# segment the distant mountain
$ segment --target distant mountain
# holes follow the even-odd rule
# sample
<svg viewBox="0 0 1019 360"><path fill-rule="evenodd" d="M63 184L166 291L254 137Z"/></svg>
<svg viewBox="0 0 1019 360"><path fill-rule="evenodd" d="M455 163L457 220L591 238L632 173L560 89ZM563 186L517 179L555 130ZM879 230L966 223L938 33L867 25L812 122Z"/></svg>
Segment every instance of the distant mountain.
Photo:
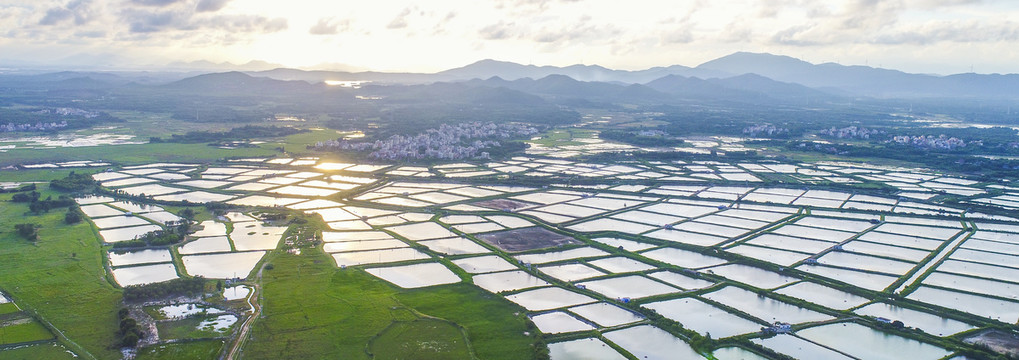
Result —
<svg viewBox="0 0 1019 360"><path fill-rule="evenodd" d="M283 65L257 60L253 60L243 64L235 64L228 62L224 62L216 63L205 60L198 60L189 62L173 62L167 65L169 68L178 70L187 71L264 71L283 67Z"/></svg>
<svg viewBox="0 0 1019 360"><path fill-rule="evenodd" d="M538 79L553 75L564 75L580 81L597 82L613 82L626 84L643 83L668 75L673 74L685 76L712 77L727 76L724 72L705 69L695 69L679 65L675 65L667 67L657 67L638 71L614 70L596 65L573 65L565 67L524 65L509 62L490 60L479 61L463 67L443 71L436 74L448 81L476 79L486 79L494 76L509 80L514 80L524 78Z"/></svg>
<svg viewBox="0 0 1019 360"><path fill-rule="evenodd" d="M160 86L161 89L181 91L192 93L213 93L220 95L258 94L270 95L285 92L310 92L322 89L303 81L287 81L261 77L254 77L241 72L214 73L201 75L184 79Z"/></svg>
<svg viewBox="0 0 1019 360"><path fill-rule="evenodd" d="M697 69L718 71L733 74L754 74L783 82L794 83L817 89L833 89L829 92L845 92L860 96L894 98L954 97L973 98L1019 98L1019 75L977 74L963 74L944 76L905 73L901 71L861 66L848 66L832 63L814 64L790 57L763 53L739 52L698 65Z"/></svg>

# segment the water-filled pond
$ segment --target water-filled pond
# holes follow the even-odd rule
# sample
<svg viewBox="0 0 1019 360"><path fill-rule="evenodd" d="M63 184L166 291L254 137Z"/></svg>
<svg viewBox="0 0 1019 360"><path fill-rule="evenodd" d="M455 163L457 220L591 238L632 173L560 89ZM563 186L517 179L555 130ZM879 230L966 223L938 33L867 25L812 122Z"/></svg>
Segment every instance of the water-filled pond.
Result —
<svg viewBox="0 0 1019 360"><path fill-rule="evenodd" d="M422 263L418 264L400 266L371 268L364 270L367 272L402 288L415 288L455 283L459 282L460 278L454 273L440 263Z"/></svg>
<svg viewBox="0 0 1019 360"><path fill-rule="evenodd" d="M759 331L764 325L758 323L731 313L694 298L682 298L650 303L640 306L654 310L663 316L681 323L684 327L695 331L703 335L709 334L712 338L717 339Z"/></svg>

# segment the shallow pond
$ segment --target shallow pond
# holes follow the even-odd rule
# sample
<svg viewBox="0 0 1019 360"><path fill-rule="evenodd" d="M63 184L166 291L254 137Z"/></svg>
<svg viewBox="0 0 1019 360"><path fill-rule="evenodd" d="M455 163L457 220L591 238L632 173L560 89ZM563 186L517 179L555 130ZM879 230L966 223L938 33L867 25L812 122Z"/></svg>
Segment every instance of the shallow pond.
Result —
<svg viewBox="0 0 1019 360"><path fill-rule="evenodd" d="M688 268L699 268L723 264L727 260L711 256L701 254L696 252L674 248L662 248L641 253L639 255L673 265Z"/></svg>
<svg viewBox="0 0 1019 360"><path fill-rule="evenodd" d="M176 269L172 263L159 264L117 268L113 269L112 273L117 283L123 286L139 285L144 284L162 282L178 278Z"/></svg>
<svg viewBox="0 0 1019 360"><path fill-rule="evenodd" d="M642 325L604 333L603 336L610 341L618 345L640 359L659 360L686 359L701 359L702 357L690 347L687 343L663 330L650 325Z"/></svg>
<svg viewBox="0 0 1019 360"><path fill-rule="evenodd" d="M525 263L539 264L560 261L589 257L595 257L609 255L608 253L601 250L589 247L582 247L568 250L552 252L520 255L515 256L516 259Z"/></svg>
<svg viewBox="0 0 1019 360"><path fill-rule="evenodd" d="M743 334L757 332L763 325L728 312L694 298L682 298L678 299L650 303L641 305L643 307L654 310L661 315L681 323L685 328L693 330L703 335L710 334L711 338L718 339Z"/></svg>
<svg viewBox="0 0 1019 360"><path fill-rule="evenodd" d="M120 228L104 230L99 231L100 236L104 239L105 242L110 243L125 241L134 239L134 238L156 230L162 230L162 228L156 225L144 225L142 226Z"/></svg>
<svg viewBox="0 0 1019 360"><path fill-rule="evenodd" d="M955 320L928 313L883 303L875 303L853 311L858 314L902 321L906 327L918 328L930 334L940 336L947 336L974 328L974 326Z"/></svg>
<svg viewBox="0 0 1019 360"><path fill-rule="evenodd" d="M584 264L574 263L568 264L556 265L540 267L538 269L542 272L562 281L569 282L595 277L607 275L607 274Z"/></svg>
<svg viewBox="0 0 1019 360"><path fill-rule="evenodd" d="M555 311L553 312L545 313L531 316L531 319L539 330L543 333L548 334L554 334L583 331L595 330L593 326L578 319L562 311Z"/></svg>
<svg viewBox="0 0 1019 360"><path fill-rule="evenodd" d="M990 298L976 295L929 287L922 286L906 297L916 300L958 310L1008 323L1015 323L1019 317L1019 302L1015 302Z"/></svg>
<svg viewBox="0 0 1019 360"><path fill-rule="evenodd" d="M402 266L371 268L364 270L373 275L402 288L416 288L461 282L460 278L454 273L440 263L422 263Z"/></svg>
<svg viewBox="0 0 1019 360"><path fill-rule="evenodd" d="M539 311L548 310L583 304L596 302L596 299L577 293L556 287L546 287L527 291L507 296L507 299L520 305L530 311Z"/></svg>
<svg viewBox="0 0 1019 360"><path fill-rule="evenodd" d="M906 357L913 359L939 359L951 353L938 347L900 336L889 334L861 325L853 323L839 323L809 328L798 331L797 335L809 340L828 346L861 359L883 359L894 360Z"/></svg>
<svg viewBox="0 0 1019 360"><path fill-rule="evenodd" d="M680 290L643 276L635 275L603 279L584 282L579 284L584 286L589 290L594 291L610 298L616 299L629 298L636 299L651 296L679 292Z"/></svg>
<svg viewBox="0 0 1019 360"><path fill-rule="evenodd" d="M803 260L811 255L802 253L771 248L767 247L748 245L740 245L732 248L725 249L726 252L737 254L765 261L784 266L789 266Z"/></svg>
<svg viewBox="0 0 1019 360"><path fill-rule="evenodd" d="M778 321L792 324L817 321L830 320L831 316L806 309L770 298L765 296L761 296L753 292L732 286L728 286L718 290L701 296L742 311L768 323L773 323Z"/></svg>
<svg viewBox="0 0 1019 360"><path fill-rule="evenodd" d="M411 248L399 248L393 249L376 250L353 252L337 253L331 254L338 266L352 266L368 264L395 262L413 260L427 259L431 257L415 249Z"/></svg>
<svg viewBox="0 0 1019 360"><path fill-rule="evenodd" d="M590 261L587 263L613 273L622 273L643 271L655 269L657 267L638 261L624 257L618 256Z"/></svg>
<svg viewBox="0 0 1019 360"><path fill-rule="evenodd" d="M652 238L679 243L691 244L701 246L712 246L727 241L728 239L724 237L689 232L670 229L661 229L645 235Z"/></svg>
<svg viewBox="0 0 1019 360"><path fill-rule="evenodd" d="M179 246L177 250L180 255L185 255L220 252L227 252L231 251L231 246L226 236L216 236L212 237L207 237L198 239Z"/></svg>
<svg viewBox="0 0 1019 360"><path fill-rule="evenodd" d="M548 345L551 360L624 360L628 359L599 339L593 338L582 339L553 343Z"/></svg>
<svg viewBox="0 0 1019 360"><path fill-rule="evenodd" d="M386 240L372 240L356 241L338 242L324 243L323 250L328 253L355 251L375 250L384 249L401 248L408 247L408 245L400 240L392 239Z"/></svg>
<svg viewBox="0 0 1019 360"><path fill-rule="evenodd" d="M108 254L111 265L115 267L149 263L170 262L173 260L169 250L163 249L148 249L150 250L145 250L126 252L112 251Z"/></svg>
<svg viewBox="0 0 1019 360"><path fill-rule="evenodd" d="M543 280L523 271L507 271L505 272L500 272L477 275L473 277L473 281L477 286L494 293L505 291L512 291L534 287L550 285Z"/></svg>
<svg viewBox="0 0 1019 360"><path fill-rule="evenodd" d="M853 360L853 358L794 336L786 334L782 334L769 338L750 340L753 342L796 359L814 359L837 360Z"/></svg>
<svg viewBox="0 0 1019 360"><path fill-rule="evenodd" d="M881 291L896 281L898 277L863 272L826 266L812 265L802 265L795 268L798 270L818 275L870 290L877 291Z"/></svg>
<svg viewBox="0 0 1019 360"><path fill-rule="evenodd" d="M643 317L631 311L608 303L601 302L593 304L584 305L568 308L569 311L597 324L603 327L611 327L635 322L643 320Z"/></svg>
<svg viewBox="0 0 1019 360"><path fill-rule="evenodd" d="M477 254L491 252L490 250L478 244L471 240L461 237L422 241L418 242L418 244L426 246L431 250L440 253L450 255Z"/></svg>
<svg viewBox="0 0 1019 360"><path fill-rule="evenodd" d="M182 261L188 273L193 276L203 276L207 278L217 279L240 278L246 278L265 253L264 251L252 251L246 252L182 256Z"/></svg>
<svg viewBox="0 0 1019 360"><path fill-rule="evenodd" d="M424 222L422 223L394 226L386 229L413 241L433 239L453 237L458 236L435 222Z"/></svg>
<svg viewBox="0 0 1019 360"><path fill-rule="evenodd" d="M788 286L775 291L777 293L808 301L812 303L836 310L844 310L861 305L869 301L869 299L812 282L805 281Z"/></svg>
<svg viewBox="0 0 1019 360"><path fill-rule="evenodd" d="M477 274L516 269L516 267L499 256L493 255L483 256L473 257L451 260L455 265L472 274Z"/></svg>
<svg viewBox="0 0 1019 360"><path fill-rule="evenodd" d="M234 287L225 288L223 292L225 300L229 301L236 300L241 300L246 299L251 292L251 288L243 285L233 286Z"/></svg>
<svg viewBox="0 0 1019 360"><path fill-rule="evenodd" d="M632 234L638 234L656 229L656 227L610 218L602 218L585 222L567 227L572 230L584 232L615 231Z"/></svg>
<svg viewBox="0 0 1019 360"><path fill-rule="evenodd" d="M704 271L730 279L760 288L767 289L774 288L786 284L797 281L797 278L792 277L750 266L739 264L730 264L711 268Z"/></svg>
<svg viewBox="0 0 1019 360"><path fill-rule="evenodd" d="M818 263L822 264L847 268L864 270L896 275L903 275L914 267L914 263L893 260L871 256L851 253L847 252L832 251L817 259Z"/></svg>

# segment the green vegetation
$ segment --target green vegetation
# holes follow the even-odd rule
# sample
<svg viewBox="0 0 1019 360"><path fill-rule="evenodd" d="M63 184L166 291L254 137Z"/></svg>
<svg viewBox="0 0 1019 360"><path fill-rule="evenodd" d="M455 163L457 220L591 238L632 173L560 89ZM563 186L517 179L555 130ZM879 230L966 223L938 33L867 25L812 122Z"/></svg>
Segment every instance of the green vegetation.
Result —
<svg viewBox="0 0 1019 360"><path fill-rule="evenodd" d="M99 183L93 179L90 174L76 173L72 170L65 178L52 180L50 183L50 187L57 190L72 192L84 192L93 190Z"/></svg>
<svg viewBox="0 0 1019 360"><path fill-rule="evenodd" d="M197 295L203 293L207 281L201 277L192 277L190 278L179 278L164 282L143 285L129 286L124 288L124 300L133 302L150 300L174 296L182 296Z"/></svg>
<svg viewBox="0 0 1019 360"><path fill-rule="evenodd" d="M566 128L562 129L554 129L542 134L540 139L527 141L527 142L548 147L579 145L584 145L584 142L576 141L576 139L587 139L596 138L599 132L595 130L580 129L572 128Z"/></svg>
<svg viewBox="0 0 1019 360"><path fill-rule="evenodd" d="M394 322L380 333L377 338L372 340L369 349L374 358L381 359L429 359L440 360L445 359L456 360L472 358L470 347L459 328L453 324L441 320L424 318L411 321L398 321Z"/></svg>
<svg viewBox="0 0 1019 360"><path fill-rule="evenodd" d="M41 324L29 318L25 318L23 322L17 321L11 321L18 323L10 325L4 325L0 322L0 345L23 343L52 339L55 336Z"/></svg>
<svg viewBox="0 0 1019 360"><path fill-rule="evenodd" d="M201 326L204 321L217 318L218 314L208 316L194 316L183 319L177 320L158 322L157 327L161 339L196 339L221 337L229 333L234 325L222 330L217 330L211 326Z"/></svg>
<svg viewBox="0 0 1019 360"><path fill-rule="evenodd" d="M337 269L328 255L317 251L305 251L300 255L281 253L271 260L276 269L263 273L263 318L253 325L251 338L244 349L245 356L252 358L324 358L371 359L366 352L369 341L395 321L408 321L418 317L415 313L453 321L465 329L468 338L480 359L532 359L534 338L523 335L526 330L524 315L513 315L519 309L502 298L468 285L458 285L403 291L358 269Z"/></svg>
<svg viewBox="0 0 1019 360"><path fill-rule="evenodd" d="M209 131L194 131L188 132L182 135L174 134L170 138L166 139L155 137L150 138L150 142L155 143L162 142L185 143L195 143L218 142L254 139L258 138L283 137L309 131L291 127L259 126L246 125L248 126L239 127L226 131L219 132Z"/></svg>
<svg viewBox="0 0 1019 360"><path fill-rule="evenodd" d="M61 335L61 341L80 356L102 358L117 358L121 355L113 346L116 342L115 335L118 325L116 313L121 294L107 279L100 246L93 229L88 223L65 224L63 211L24 216L28 211L27 204L7 202L9 195L0 195L0 219L22 219L44 225L38 232L38 240L33 243L19 239L10 222L0 223L0 284L22 308L51 324L74 342L70 343ZM46 187L40 186L42 196L58 195Z"/></svg>
<svg viewBox="0 0 1019 360"><path fill-rule="evenodd" d="M52 343L46 343L35 345L12 348L13 349L0 350L0 358L11 360L37 360L41 359L52 360L70 360L81 358L76 356L65 347L59 343L54 342Z"/></svg>
<svg viewBox="0 0 1019 360"><path fill-rule="evenodd" d="M189 341L158 345L143 348L138 351L136 359L141 360L166 360L189 359L215 359L222 349L224 344L223 340L202 340L200 341Z"/></svg>
<svg viewBox="0 0 1019 360"><path fill-rule="evenodd" d="M527 327L528 319L518 306L497 295L489 293L475 286L467 284L455 284L447 286L409 291L395 295L399 301L421 313L455 322L467 330L468 338L477 356L482 359L533 359L540 350L548 351L542 346L537 346L537 335L527 336L525 332L537 333Z"/></svg>

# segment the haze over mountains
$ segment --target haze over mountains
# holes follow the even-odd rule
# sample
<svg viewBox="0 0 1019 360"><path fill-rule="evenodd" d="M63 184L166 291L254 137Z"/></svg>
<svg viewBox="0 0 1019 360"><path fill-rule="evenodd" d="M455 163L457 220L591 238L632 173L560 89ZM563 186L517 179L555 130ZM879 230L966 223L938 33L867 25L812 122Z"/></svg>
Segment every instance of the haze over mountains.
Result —
<svg viewBox="0 0 1019 360"><path fill-rule="evenodd" d="M484 60L462 67L434 73L400 73L283 69L260 70L275 65L257 61L232 68L247 75L223 73L219 76L201 75L202 81L180 81L199 72L63 72L28 76L0 75L0 84L15 82L38 82L35 86L57 83L73 87L114 87L133 83L156 85L178 81L183 83L170 86L186 89L187 84L201 84L200 89L289 90L319 88L324 81L367 81L379 85L410 85L443 82L460 82L469 87L500 87L535 95L584 99L591 101L619 101L668 103L676 99L692 100L703 99L748 102L774 101L800 103L850 98L899 99L938 98L1007 100L1019 99L1019 75L981 74L968 73L944 76L911 73L865 66L846 66L833 63L813 64L787 56L758 53L739 52L692 67L676 65L636 71L616 70L594 65L575 65L563 67L526 65L492 60ZM231 64L190 63L171 66L168 70L200 66L216 72L231 68ZM249 77L281 80L286 82L251 81Z"/></svg>

